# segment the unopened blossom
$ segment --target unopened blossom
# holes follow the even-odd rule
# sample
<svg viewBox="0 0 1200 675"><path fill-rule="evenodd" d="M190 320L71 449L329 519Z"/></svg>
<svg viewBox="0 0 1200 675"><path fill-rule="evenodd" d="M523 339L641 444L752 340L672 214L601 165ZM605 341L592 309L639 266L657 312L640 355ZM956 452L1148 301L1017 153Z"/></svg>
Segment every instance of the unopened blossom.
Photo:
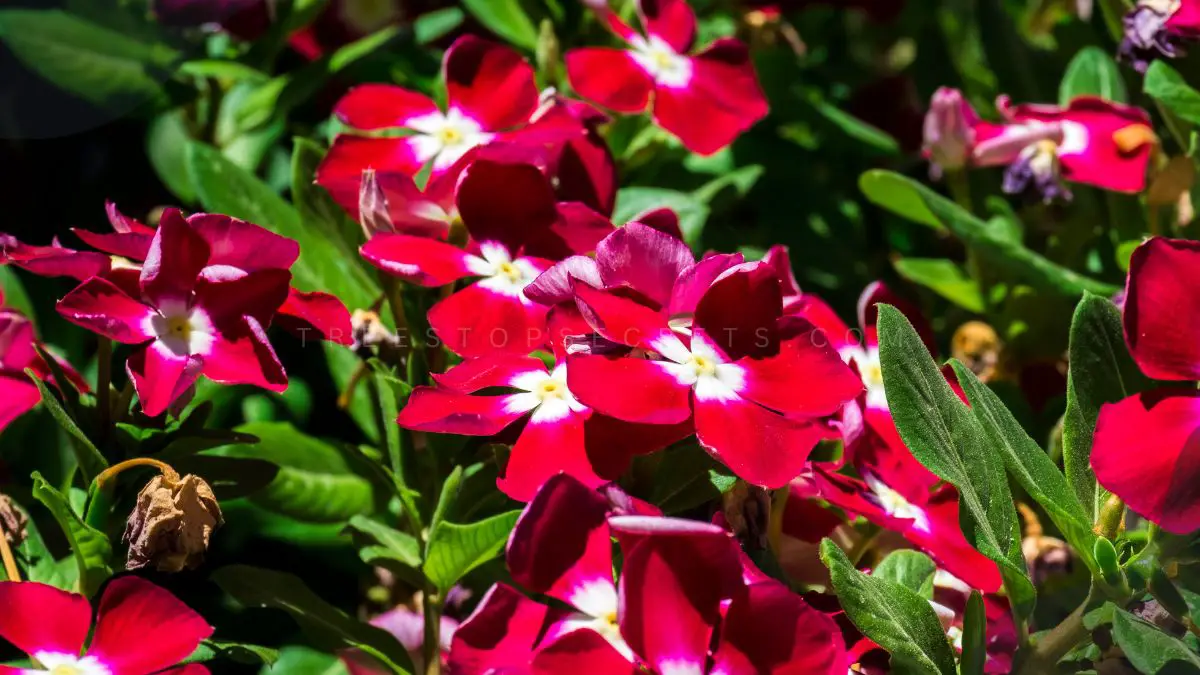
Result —
<svg viewBox="0 0 1200 675"><path fill-rule="evenodd" d="M153 478L138 494L137 501L129 517L123 539L129 546L126 568L131 570L151 566L161 572L178 572L184 569L195 569L202 563L213 532L224 523L220 507L211 487L201 477L190 474L183 476L164 473Z"/></svg>
<svg viewBox="0 0 1200 675"><path fill-rule="evenodd" d="M936 180L945 171L956 171L965 167L969 162L975 142L975 126L979 120L974 110L965 100L961 91L943 86L934 93L924 121L923 132L924 136L922 150L924 155L930 162L930 172Z"/></svg>
<svg viewBox="0 0 1200 675"><path fill-rule="evenodd" d="M200 664L178 665L214 632L202 617L166 590L135 576L123 576L108 583L99 599L94 627L92 622L93 610L86 597L34 582L0 582L0 637L29 656L35 666L23 669L0 665L0 675L143 675L151 673L162 675L208 675L208 669Z"/></svg>
<svg viewBox="0 0 1200 675"><path fill-rule="evenodd" d="M1200 37L1200 3L1195 0L1138 0L1135 5L1123 18L1124 35L1118 51L1118 56L1132 64L1138 72L1145 72L1151 61L1159 57L1176 58L1183 54L1183 45Z"/></svg>
<svg viewBox="0 0 1200 675"><path fill-rule="evenodd" d="M724 147L768 114L768 104L761 90L746 45L732 38L722 38L695 52L696 16L686 0L640 0L636 5L644 34L629 26L607 7L597 11L600 17L625 44L624 48L588 47L567 51L566 64L571 85L580 95L604 107L622 113L638 113L650 107L656 124L678 137L685 147L700 154L712 154Z"/></svg>

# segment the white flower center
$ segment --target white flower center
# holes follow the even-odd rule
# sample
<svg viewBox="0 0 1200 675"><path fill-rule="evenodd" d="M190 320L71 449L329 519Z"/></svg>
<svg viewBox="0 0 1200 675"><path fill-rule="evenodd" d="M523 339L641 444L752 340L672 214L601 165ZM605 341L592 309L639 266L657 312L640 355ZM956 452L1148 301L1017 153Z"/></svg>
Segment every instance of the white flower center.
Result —
<svg viewBox="0 0 1200 675"><path fill-rule="evenodd" d="M550 373L535 371L523 373L513 378L509 383L513 387L524 392L513 397L512 405L523 410L533 409L533 420L552 422L568 416L573 412L582 412L588 409L577 400L567 386L566 365L561 363Z"/></svg>
<svg viewBox="0 0 1200 675"><path fill-rule="evenodd" d="M741 367L732 363L726 363L722 355L702 338L694 335L689 349L676 336L671 335L658 340L652 345L656 351L668 360L656 362L681 384L693 387L697 400L707 400L726 401L738 398L738 394L744 387L745 375Z"/></svg>
<svg viewBox="0 0 1200 675"><path fill-rule="evenodd" d="M147 330L157 336L159 344L177 356L208 353L215 339L215 328L206 313L198 308L189 307L187 301L162 301L156 313L147 318Z"/></svg>
<svg viewBox="0 0 1200 675"><path fill-rule="evenodd" d="M914 520L914 527L923 531L929 531L929 522L924 510L908 501L904 496L881 481L873 475L865 474L864 479L876 497L881 508L889 515L896 518L909 519Z"/></svg>
<svg viewBox="0 0 1200 675"><path fill-rule="evenodd" d="M449 168L473 148L485 144L491 140L494 135L484 131L478 122L466 116L458 108L451 108L444 114L437 112L409 119L404 125L420 133L413 137L411 143L418 160L422 162L433 160L435 170Z"/></svg>
<svg viewBox="0 0 1200 675"><path fill-rule="evenodd" d="M667 43L657 36L646 38L635 36L630 41L630 56L658 85L674 88L685 88L692 79L693 70L691 61L685 56L677 53Z"/></svg>
<svg viewBox="0 0 1200 675"><path fill-rule="evenodd" d="M868 348L857 346L850 346L842 349L840 355L844 362L849 363L853 362L857 368L863 383L867 391L867 408L887 409L887 403L878 348L874 347Z"/></svg>
<svg viewBox="0 0 1200 675"><path fill-rule="evenodd" d="M480 256L468 258L468 267L472 273L485 278L480 283L489 290L504 295L521 298L523 302L527 302L524 297L523 289L539 276L539 270L526 259L522 258L513 259L506 247L494 242L482 242L480 246Z"/></svg>
<svg viewBox="0 0 1200 675"><path fill-rule="evenodd" d="M92 656L85 656L81 657L71 654L39 652L33 655L45 670L29 669L22 671L28 675L101 675L111 675L111 670L105 665Z"/></svg>

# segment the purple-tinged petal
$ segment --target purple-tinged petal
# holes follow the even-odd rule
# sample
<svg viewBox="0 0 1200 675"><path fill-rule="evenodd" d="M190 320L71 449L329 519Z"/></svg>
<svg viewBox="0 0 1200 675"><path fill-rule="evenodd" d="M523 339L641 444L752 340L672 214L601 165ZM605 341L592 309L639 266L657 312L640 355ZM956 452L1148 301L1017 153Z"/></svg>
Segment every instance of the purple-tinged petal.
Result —
<svg viewBox="0 0 1200 675"><path fill-rule="evenodd" d="M185 300L189 297L210 257L210 247L201 235L191 228L177 209L168 209L164 211L141 271L140 282L144 298L156 305L166 302Z"/></svg>
<svg viewBox="0 0 1200 675"><path fill-rule="evenodd" d="M601 288L603 284L596 262L593 258L581 255L574 255L556 263L526 287L524 291L527 298L540 304L551 306L572 300L575 294L574 290L575 280L580 281L594 288Z"/></svg>
<svg viewBox="0 0 1200 675"><path fill-rule="evenodd" d="M638 222L631 222L605 238L596 246L596 262L605 286L612 287L627 285L655 302L661 307L667 306L676 280L682 273L695 265L694 255L684 242L675 237Z"/></svg>
<svg viewBox="0 0 1200 675"><path fill-rule="evenodd" d="M611 291L597 290L585 284L576 284L575 289L577 305L584 318L596 332L605 338L621 344L653 351L679 353L684 348L678 337L673 334L663 313L638 301Z"/></svg>
<svg viewBox="0 0 1200 675"><path fill-rule="evenodd" d="M530 412L536 404L530 403L519 395L491 396L475 396L433 387L417 387L412 393L406 406L400 411L397 422L401 427L421 431L476 436L487 436L494 435Z"/></svg>
<svg viewBox="0 0 1200 675"><path fill-rule="evenodd" d="M557 206L559 217L550 230L553 236L559 239L566 249L576 254L587 254L597 249L597 245L614 231L614 227L606 216L595 211L588 205L578 202L559 202ZM542 250L541 255L548 255L553 252Z"/></svg>
<svg viewBox="0 0 1200 675"><path fill-rule="evenodd" d="M68 321L123 344L139 344L157 337L150 326L150 318L156 315L154 310L131 297L109 281L100 277L93 277L74 289L57 303L57 310Z"/></svg>
<svg viewBox="0 0 1200 675"><path fill-rule="evenodd" d="M252 317L262 324L268 324L277 311L287 300L290 293L291 273L282 269L261 269L232 279L213 282L203 279L196 285L194 306L202 308L219 330L224 330L227 323L234 325L233 331L240 331L240 320L242 316Z"/></svg>
<svg viewBox="0 0 1200 675"><path fill-rule="evenodd" d="M515 255L528 244L545 240L558 218L556 199L548 178L539 168L529 163L513 161L492 154L476 159L464 172L458 186L457 203L463 222L476 242L499 242ZM560 250L550 252L528 251L527 254L548 257L564 257L570 253L558 240Z"/></svg>

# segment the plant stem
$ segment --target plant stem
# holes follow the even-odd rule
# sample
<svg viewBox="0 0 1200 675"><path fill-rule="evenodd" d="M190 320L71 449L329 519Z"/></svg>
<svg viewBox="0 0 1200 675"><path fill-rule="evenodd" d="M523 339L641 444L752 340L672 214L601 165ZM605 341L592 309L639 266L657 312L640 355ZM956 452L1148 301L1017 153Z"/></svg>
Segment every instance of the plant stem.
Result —
<svg viewBox="0 0 1200 675"><path fill-rule="evenodd" d="M110 432L112 405L111 399L112 353L112 341L102 336L98 341L97 356L98 361L97 374L97 405L100 417L100 432L103 438L107 438Z"/></svg>
<svg viewBox="0 0 1200 675"><path fill-rule="evenodd" d="M108 468L96 477L95 482L98 488L103 488L105 483L113 479L117 475L127 469L143 466L155 467L161 472L165 482L170 483L176 483L180 480L180 476L176 470L168 464L159 460L147 457L141 457L124 461Z"/></svg>
<svg viewBox="0 0 1200 675"><path fill-rule="evenodd" d="M424 624L423 656L425 660L425 675L441 675L440 627L441 599L433 588L427 588L423 596L422 605Z"/></svg>
<svg viewBox="0 0 1200 675"><path fill-rule="evenodd" d="M360 361L354 372L353 372L344 389L339 395L337 401L338 408L342 410L348 410L352 403L355 392L362 379L366 376L369 367L365 361Z"/></svg>
<svg viewBox="0 0 1200 675"><path fill-rule="evenodd" d="M0 525L0 558L2 558L6 576L9 581L19 582L21 579L12 550L3 527Z"/></svg>
<svg viewBox="0 0 1200 675"><path fill-rule="evenodd" d="M1088 632L1082 621L1094 592L1094 588L1085 600L1066 619L1040 639L1033 647L1030 655L1016 672L1016 675L1044 675L1055 672L1057 662L1082 640L1087 637Z"/></svg>

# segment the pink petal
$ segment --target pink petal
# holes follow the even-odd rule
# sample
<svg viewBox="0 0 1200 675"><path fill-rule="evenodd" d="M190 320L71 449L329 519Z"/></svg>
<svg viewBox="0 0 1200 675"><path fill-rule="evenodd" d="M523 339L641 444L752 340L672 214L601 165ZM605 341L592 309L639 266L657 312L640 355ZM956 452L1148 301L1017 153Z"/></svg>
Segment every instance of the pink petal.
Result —
<svg viewBox="0 0 1200 675"><path fill-rule="evenodd" d="M369 83L353 87L339 100L334 109L334 114L344 123L357 129L370 130L399 127L404 127L410 119L441 112L435 102L425 95L396 86L376 83Z"/></svg>
<svg viewBox="0 0 1200 675"><path fill-rule="evenodd" d="M632 59L626 50L596 47L575 49L567 52L565 58L568 77L571 85L580 96L611 110L624 113L636 113L646 109L655 86L648 74Z"/></svg>
<svg viewBox="0 0 1200 675"><path fill-rule="evenodd" d="M525 597L519 592L504 584L496 584L488 591L472 614L463 622L455 633L449 657L449 671L458 675L479 675L522 674L527 672L534 654L535 646L550 622L550 609Z"/></svg>
<svg viewBox="0 0 1200 675"><path fill-rule="evenodd" d="M412 393L406 406L400 411L397 422L401 427L421 431L476 436L489 436L498 433L517 420L528 414L533 406L520 404L523 400L516 395L498 396L475 396L433 387L417 387Z"/></svg>
<svg viewBox="0 0 1200 675"><path fill-rule="evenodd" d="M546 365L539 359L523 355L495 354L468 359L443 374L432 374L433 379L442 387L463 393L472 393L486 388L497 387L513 387L513 380L523 375L546 373Z"/></svg>
<svg viewBox="0 0 1200 675"><path fill-rule="evenodd" d="M682 347L681 343L668 326L665 314L642 303L614 292L594 289L585 284L576 284L575 289L577 306L585 319L597 333L608 339L621 344L661 352L666 344Z"/></svg>
<svg viewBox="0 0 1200 675"><path fill-rule="evenodd" d="M553 173L557 178L557 194L562 201L578 201L603 214L610 216L614 208L619 179L616 163L606 142L593 128L587 128L582 137L562 143L558 154L553 163Z"/></svg>
<svg viewBox="0 0 1200 675"><path fill-rule="evenodd" d="M381 173L396 172L408 175L416 175L423 167L423 163L414 150L411 137L363 137L340 133L335 139L330 149L316 171L315 182L325 188L338 203L357 219L362 175L365 170L373 169Z"/></svg>
<svg viewBox="0 0 1200 675"><path fill-rule="evenodd" d="M783 487L800 473L812 450L824 434L819 424L793 421L735 395L723 400L697 398L694 405L697 437L703 447L726 465L738 476L750 483L773 489Z"/></svg>
<svg viewBox="0 0 1200 675"><path fill-rule="evenodd" d="M144 297L157 305L165 301L184 299L189 297L201 272L208 263L210 256L210 248L206 241L189 225L177 209L166 209L163 214L141 270L140 283Z"/></svg>
<svg viewBox="0 0 1200 675"><path fill-rule="evenodd" d="M862 382L831 347L819 345L813 334L809 333L780 343L778 354L762 358L744 358L737 361L744 374L744 387L739 393L747 399L786 414L814 417L832 414L863 391Z"/></svg>
<svg viewBox="0 0 1200 675"><path fill-rule="evenodd" d="M136 261L144 260L149 250L153 236L153 234L135 233L96 233L78 228L72 228L72 232L83 241L90 246L106 253L127 258Z"/></svg>
<svg viewBox="0 0 1200 675"><path fill-rule="evenodd" d="M901 533L908 531L913 523L913 519L895 517L889 514L880 504L877 496L864 481L838 473L824 463L815 463L811 480L821 498L830 504L850 514L863 517L872 523L889 530ZM928 498L927 494L921 503Z"/></svg>
<svg viewBox="0 0 1200 675"><path fill-rule="evenodd" d="M639 0L637 4L639 17L648 35L659 37L678 53L685 53L691 50L696 34L696 18L689 4L684 0Z"/></svg>
<svg viewBox="0 0 1200 675"><path fill-rule="evenodd" d="M93 277L71 291L57 303L57 311L70 322L124 344L138 344L156 338L148 325L149 318L155 314L154 310L131 297L109 281L101 277Z"/></svg>
<svg viewBox="0 0 1200 675"><path fill-rule="evenodd" d="M651 424L680 424L691 418L690 387L680 384L675 377L654 362L639 358L580 355L570 357L568 371L568 387L580 401L597 411L624 421Z"/></svg>
<svg viewBox="0 0 1200 675"><path fill-rule="evenodd" d="M1200 306L1200 242L1154 237L1138 247L1131 258L1124 310L1125 336L1132 354L1142 371L1152 378L1166 380L1200 380L1200 346L1196 339L1200 325L1200 320L1191 309Z"/></svg>
<svg viewBox="0 0 1200 675"><path fill-rule="evenodd" d="M172 352L158 340L133 352L127 360L126 369L133 382L144 412L147 416L155 417L161 414L193 385L200 374L204 364L201 356L178 355Z"/></svg>
<svg viewBox="0 0 1200 675"><path fill-rule="evenodd" d="M95 276L107 273L111 267L111 260L108 255L64 248L56 242L52 246L31 246L19 242L14 238L0 232L0 264L11 263L33 274L52 277L57 276L66 276L83 281Z"/></svg>
<svg viewBox="0 0 1200 675"><path fill-rule="evenodd" d="M609 482L599 476L593 467L585 442L585 421L590 415L573 411L559 419L544 419L539 409L532 416L514 445L507 464L497 483L500 490L513 499L523 501L530 500L548 478L561 474L571 476L592 489Z"/></svg>
<svg viewBox="0 0 1200 675"><path fill-rule="evenodd" d="M207 667L201 664L197 664L193 663L163 671L157 675L211 675Z"/></svg>
<svg viewBox="0 0 1200 675"><path fill-rule="evenodd" d="M196 288L194 305L203 309L219 330L225 330L225 324L235 326L229 330L240 331L240 321L243 316L253 317L260 323L268 323L278 310L287 300L290 293L291 273L285 270L277 269L261 269L229 280L213 281L202 279Z"/></svg>
<svg viewBox="0 0 1200 675"><path fill-rule="evenodd" d="M378 172L373 174L378 194L385 209L387 228L372 232L371 236L383 232L393 232L444 240L448 236L452 220L457 212L454 202L455 187L458 177L458 173L444 173L431 177L423 190L417 188L413 177L397 172ZM368 178L363 177L363 193L368 190ZM362 213L360 217L366 227L367 213ZM360 193L360 210L363 201Z"/></svg>
<svg viewBox="0 0 1200 675"><path fill-rule="evenodd" d="M36 406L41 400L40 391L24 375L18 376L0 372L0 431L16 419Z"/></svg>
<svg viewBox="0 0 1200 675"><path fill-rule="evenodd" d="M607 217L595 211L588 205L577 202L560 202L557 206L559 218L551 228L551 232L562 242L563 248L558 251L541 251L542 255L553 257L561 257L563 250L578 254L591 253L604 238L614 232L614 227ZM549 255L558 252L560 255Z"/></svg>
<svg viewBox="0 0 1200 675"><path fill-rule="evenodd" d="M120 234L132 234L153 236L155 228L150 227L140 222L121 213L114 202L110 201L106 201L105 205L108 218L113 231ZM144 258L144 252L138 259ZM147 248L149 244L147 240Z"/></svg>
<svg viewBox="0 0 1200 675"><path fill-rule="evenodd" d="M864 343L870 346L877 344L877 336L876 325L878 313L877 304L882 303L892 305L901 311L914 327L932 354L939 352L935 335L932 328L918 307L907 299L897 294L880 280L867 285L860 296L858 303L858 313L860 325L864 332Z"/></svg>
<svg viewBox="0 0 1200 675"><path fill-rule="evenodd" d="M466 169L458 186L457 203L463 222L476 242L499 242L515 255L527 245L546 238L558 218L555 197L548 178L533 164L479 158ZM565 257L569 252L564 248L548 253L525 251L530 255L549 255L553 257Z"/></svg>
<svg viewBox="0 0 1200 675"><path fill-rule="evenodd" d="M788 312L805 319L824 333L824 340L820 344L828 344L839 351L846 346L860 346L863 341L863 336L860 330L850 328L837 314L832 308L817 296L806 292L787 308Z"/></svg>
<svg viewBox="0 0 1200 675"><path fill-rule="evenodd" d="M788 248L783 245L775 245L770 248L762 258L762 262L771 266L776 270L776 274L780 281L782 292L785 298L801 295L801 290L796 279L790 260L790 254Z"/></svg>
<svg viewBox="0 0 1200 675"><path fill-rule="evenodd" d="M545 323L547 308L517 297L502 294L476 283L437 303L428 313L430 326L449 349L464 357L481 356L500 352L524 355L543 346L548 338Z"/></svg>
<svg viewBox="0 0 1200 675"><path fill-rule="evenodd" d="M731 359L738 359L744 356L764 357L778 347L778 323L782 313L782 299L780 286L773 267L760 263L747 263L725 273L710 286L701 299L696 309L694 325L701 330Z"/></svg>
<svg viewBox="0 0 1200 675"><path fill-rule="evenodd" d="M489 131L498 131L522 124L530 118L538 104L538 93L532 66L516 51L505 45L466 35L456 39L445 54L444 69L449 105L461 110Z"/></svg>
<svg viewBox="0 0 1200 675"><path fill-rule="evenodd" d="M42 583L0 581L0 637L27 654L33 655L39 652L79 654L89 633L91 622L91 608L86 598L80 595L69 593Z"/></svg>
<svg viewBox="0 0 1200 675"><path fill-rule="evenodd" d="M353 333L350 314L346 307L337 297L330 294L317 291L305 293L290 287L287 299L283 305L279 307L275 322L286 330L298 336L305 343L309 338L328 341L347 346L353 345Z"/></svg>
<svg viewBox="0 0 1200 675"><path fill-rule="evenodd" d="M675 281L682 273L695 265L695 259L690 249L679 239L642 223L631 222L606 237L596 247L596 261L605 286L612 287L627 285L664 307L668 304Z"/></svg>
<svg viewBox="0 0 1200 675"><path fill-rule="evenodd" d="M628 422L601 414L592 414L585 423L585 444L591 465L599 476L614 481L620 478L629 467L634 456L655 452L686 438L695 432L690 421L678 424L641 424Z"/></svg>
<svg viewBox="0 0 1200 675"><path fill-rule="evenodd" d="M125 576L112 581L105 589L100 601L95 632L88 651L120 675L147 675L175 665L190 655L202 641L210 637L214 631L202 617L166 590L137 577Z"/></svg>
<svg viewBox="0 0 1200 675"><path fill-rule="evenodd" d="M574 255L556 263L526 287L524 291L527 298L535 302L549 306L568 301L574 298L575 279L595 288L604 286L595 259L582 255Z"/></svg>
<svg viewBox="0 0 1200 675"><path fill-rule="evenodd" d="M629 221L640 223L671 236L682 241L684 237L680 228L679 217L675 211L669 208L664 207L651 209L635 216Z"/></svg>
<svg viewBox="0 0 1200 675"><path fill-rule="evenodd" d="M20 372L31 365L39 358L35 349L35 336L33 324L28 318L16 311L0 309L0 369ZM0 307L3 307L3 297L0 295Z"/></svg>
<svg viewBox="0 0 1200 675"><path fill-rule="evenodd" d="M521 515L509 541L506 558L514 580L529 591L549 595L593 616L603 617L608 612L616 610L616 591L613 579L613 561L611 537L606 519L609 507L607 500L574 478L566 475L558 475L547 480Z"/></svg>
<svg viewBox="0 0 1200 675"><path fill-rule="evenodd" d="M211 253L208 266L226 266L247 272L266 269L289 270L299 257L300 249L296 241L277 234L255 224L218 214L197 214L188 218L187 222L209 245Z"/></svg>
<svg viewBox="0 0 1200 675"><path fill-rule="evenodd" d="M720 39L692 59L692 79L685 88L658 87L655 91L654 119L662 128L676 135L688 149L703 155L712 154L733 142L738 136L767 115L768 105L759 85L745 45L733 39Z"/></svg>
<svg viewBox="0 0 1200 675"><path fill-rule="evenodd" d="M845 675L846 652L840 629L834 620L810 606L780 583L772 580L748 586L745 594L734 599L723 621L713 671L728 675L756 675L763 673L778 675Z"/></svg>
<svg viewBox="0 0 1200 675"><path fill-rule="evenodd" d="M1190 389L1161 389L1148 393L1129 397L1117 403L1103 405L1098 419L1091 459L1099 483L1125 501L1130 508L1172 533L1187 534L1200 528L1200 392Z"/></svg>
<svg viewBox="0 0 1200 675"><path fill-rule="evenodd" d="M225 326L212 345L211 351L203 356L202 374L216 382L229 385L240 384L254 385L275 392L285 391L288 384L287 376L261 325L253 317L245 317L232 326Z"/></svg>
<svg viewBox="0 0 1200 675"><path fill-rule="evenodd" d="M668 309L669 316L690 315L694 313L700 300L713 282L729 270L742 264L746 261L741 253L733 254L709 254L690 268L681 273L674 285Z"/></svg>
<svg viewBox="0 0 1200 675"><path fill-rule="evenodd" d="M574 675L634 675L642 671L620 653L608 640L595 631L583 629L573 631L556 639L551 643L539 650L533 661L531 673L535 675L561 675L568 672Z"/></svg>
<svg viewBox="0 0 1200 675"><path fill-rule="evenodd" d="M373 237L359 248L361 255L373 265L384 271L408 281L429 287L442 286L472 275L469 263L472 256L456 246L439 240L402 234L380 234Z"/></svg>
<svg viewBox="0 0 1200 675"><path fill-rule="evenodd" d="M847 455L860 474L870 472L912 502L920 504L926 501L931 490L940 483L940 479L918 462L901 439L890 414L885 412L868 410L865 415L866 425L863 433L848 442Z"/></svg>

